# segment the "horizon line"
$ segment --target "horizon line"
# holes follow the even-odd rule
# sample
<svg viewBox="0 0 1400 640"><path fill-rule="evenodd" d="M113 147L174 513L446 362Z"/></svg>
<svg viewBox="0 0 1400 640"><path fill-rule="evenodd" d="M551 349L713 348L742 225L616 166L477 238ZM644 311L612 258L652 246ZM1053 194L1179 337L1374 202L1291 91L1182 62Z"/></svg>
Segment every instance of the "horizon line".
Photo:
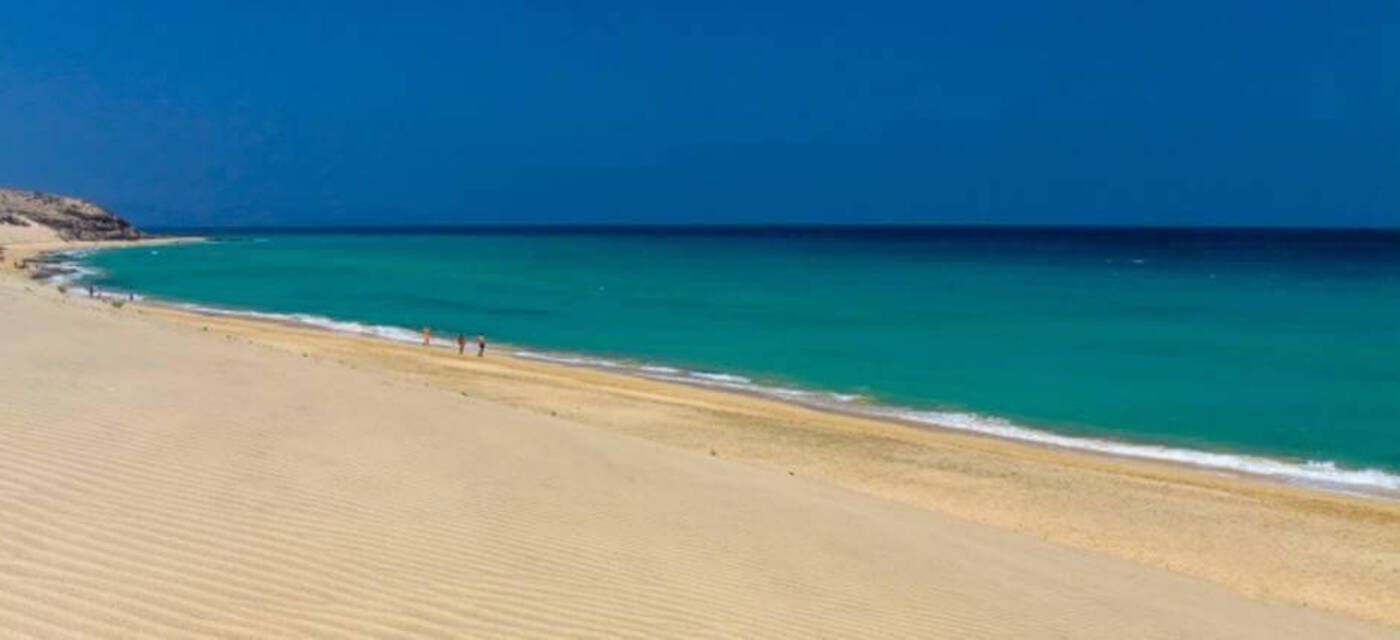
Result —
<svg viewBox="0 0 1400 640"><path fill-rule="evenodd" d="M736 231L753 230L901 230L919 229L959 231L1076 231L1265 232L1331 232L1335 233L1362 232L1400 233L1400 226L1229 225L1115 224L1055 223L1018 224L998 223L869 223L813 222L712 223L638 222L527 222L523 223L421 223L399 224L298 224L158 225L144 226L144 230L155 233L166 231L262 231L273 232L364 231L402 232L445 230L525 231L618 230Z"/></svg>

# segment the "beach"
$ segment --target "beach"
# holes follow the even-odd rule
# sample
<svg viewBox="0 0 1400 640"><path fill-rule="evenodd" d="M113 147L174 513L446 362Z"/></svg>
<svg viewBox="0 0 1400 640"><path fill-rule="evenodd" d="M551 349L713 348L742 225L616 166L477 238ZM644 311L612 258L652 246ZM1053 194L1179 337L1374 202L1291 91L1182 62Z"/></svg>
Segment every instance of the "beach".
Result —
<svg viewBox="0 0 1400 640"><path fill-rule="evenodd" d="M117 307L26 280L11 264L38 251L81 246L47 243L7 246L0 295L0 389L0 627L0 633L23 636L718 637L1398 637L1400 622L1400 501L1304 488L1242 475L1079 452L818 410L765 398L518 358L495 346L485 358L313 328L136 303Z"/></svg>
<svg viewBox="0 0 1400 640"><path fill-rule="evenodd" d="M1400 396L1382 382L1400 374L1400 235L1355 233L1082 231L1058 229L810 228L708 228L454 229L381 233L371 230L230 231L199 244L94 252L59 259L87 284L164 301L416 342L424 325L449 342L459 332L509 342L521 356L755 394L831 409L1074 448L1256 473L1343 490L1400 494L1400 445L1391 426L1400 423Z"/></svg>

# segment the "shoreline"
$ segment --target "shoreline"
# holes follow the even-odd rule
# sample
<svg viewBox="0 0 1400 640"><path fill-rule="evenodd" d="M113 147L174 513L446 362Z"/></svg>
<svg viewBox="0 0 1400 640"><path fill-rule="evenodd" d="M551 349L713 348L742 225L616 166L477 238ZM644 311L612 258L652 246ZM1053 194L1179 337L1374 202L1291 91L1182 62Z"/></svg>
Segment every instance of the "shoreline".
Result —
<svg viewBox="0 0 1400 640"><path fill-rule="evenodd" d="M32 260L37 260L51 255L75 252L134 247L139 246L161 246L205 242L209 239L201 236L161 236L143 238L135 240L74 241L56 240L39 242L0 244L0 251L3 255L3 259L0 263L0 271L23 272L22 265Z"/></svg>
<svg viewBox="0 0 1400 640"><path fill-rule="evenodd" d="M1298 461L1249 453L1187 448L1147 442L1070 435L1037 427L1025 426L996 417L970 413L919 409L879 403L838 404L843 393L765 386L739 375L745 382L732 384L666 375L651 375L642 370L657 367L672 369L678 373L696 375L695 371L674 369L665 365L622 363L569 352L521 351L517 345L510 354L514 357L696 387L766 399L818 411L857 418L879 420L916 429L980 436L1000 441L1128 461L1140 461L1172 465L1193 470L1226 474L1243 479L1366 498L1400 501L1400 475L1377 468L1341 468L1331 461ZM960 427L949 424L956 419L969 419L984 423ZM1305 478L1300 475L1313 467L1317 467L1317 477ZM308 323L310 328L334 332L338 330ZM1272 473L1247 467L1276 469ZM717 376L734 377L738 374L716 373ZM1215 465L1195 458L1215 459ZM935 416L927 420L917 419L918 415ZM827 396L838 396L834 401L823 401ZM228 315L241 315L236 311L227 311Z"/></svg>
<svg viewBox="0 0 1400 640"><path fill-rule="evenodd" d="M1342 466L1331 460L1291 459L1259 453L1185 447L1135 440L1072 435L1045 428L1020 424L993 415L921 409L874 402L864 404L859 396L817 389L781 387L763 384L741 374L683 369L664 364L603 355L551 350L503 342L496 347L509 350L512 357L547 362L568 367L584 367L609 373L759 397L815 410L861 418L881 420L910 428L970 434L1033 446L1114 458L1169 464L1207 472L1223 473L1253 480L1353 496L1400 501L1400 474L1379 468ZM172 300L150 299L138 292L135 301L203 315L236 317L419 345L419 334L410 328L391 325L372 325L353 320L340 320L312 313L287 313L235 309ZM49 249L33 254L29 259L75 251L121 248L132 244L120 243L80 249ZM169 238L154 242L136 241L151 246L206 241L202 238ZM434 347L453 348L446 339L434 338ZM91 275L87 273L77 273L74 282Z"/></svg>
<svg viewBox="0 0 1400 640"><path fill-rule="evenodd" d="M458 358L454 353L292 322L200 313L173 305L145 302L126 310L200 332L210 331L282 351L330 360L356 368L389 371L432 386L579 423L790 475L810 477L853 491L1041 538L1058 545L1100 553L1213 581L1247 595L1335 611L1395 625L1400 624L1400 562L1392 553L1400 544L1400 505L1379 496L1358 496L1288 483L1274 478L1090 452L920 424L911 426L887 417L846 414L762 395L627 375L608 370L500 356L500 346L482 362ZM1247 548L1264 535L1275 536L1264 549Z"/></svg>

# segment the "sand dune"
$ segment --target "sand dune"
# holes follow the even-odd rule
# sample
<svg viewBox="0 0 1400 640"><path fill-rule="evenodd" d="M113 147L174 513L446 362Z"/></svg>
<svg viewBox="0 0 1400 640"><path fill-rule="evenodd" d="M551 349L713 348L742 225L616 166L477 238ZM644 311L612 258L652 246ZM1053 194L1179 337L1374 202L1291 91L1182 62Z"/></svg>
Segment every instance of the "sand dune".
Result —
<svg viewBox="0 0 1400 640"><path fill-rule="evenodd" d="M25 244L57 242L61 241L56 232L47 227L33 223L22 225L0 223L0 247L12 244Z"/></svg>
<svg viewBox="0 0 1400 640"><path fill-rule="evenodd" d="M401 372L358 366L268 343L57 294L4 276L0 289L0 635L124 637L1152 637L1394 637L1393 629L1298 607L1252 600L1208 582L871 497L821 482L664 445L445 389Z"/></svg>

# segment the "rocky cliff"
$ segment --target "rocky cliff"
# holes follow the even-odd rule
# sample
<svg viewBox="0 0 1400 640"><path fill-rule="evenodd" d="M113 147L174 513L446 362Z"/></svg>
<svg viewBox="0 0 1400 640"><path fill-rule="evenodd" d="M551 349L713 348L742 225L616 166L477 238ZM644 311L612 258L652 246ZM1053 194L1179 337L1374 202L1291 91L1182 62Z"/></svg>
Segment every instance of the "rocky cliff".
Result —
<svg viewBox="0 0 1400 640"><path fill-rule="evenodd" d="M6 227L32 228L37 227L47 228L64 240L124 240L141 238L142 234L132 224L100 206L82 199L31 191L0 188L0 232Z"/></svg>

